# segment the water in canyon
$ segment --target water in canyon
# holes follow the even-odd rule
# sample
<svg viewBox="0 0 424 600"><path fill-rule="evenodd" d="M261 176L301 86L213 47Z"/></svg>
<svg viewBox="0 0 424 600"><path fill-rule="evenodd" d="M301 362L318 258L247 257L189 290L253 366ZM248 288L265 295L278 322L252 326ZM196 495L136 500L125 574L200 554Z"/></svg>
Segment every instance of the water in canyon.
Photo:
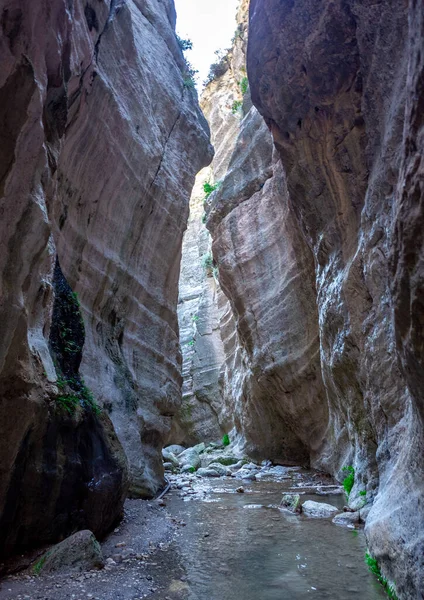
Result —
<svg viewBox="0 0 424 600"><path fill-rule="evenodd" d="M174 491L167 497L168 509L177 520L183 520L186 524L169 550L183 567L185 572L182 582L172 581L163 598L183 598L188 600L303 600L307 598L349 600L356 598L363 600L373 600L386 597L380 585L368 571L364 561L366 542L363 531L336 526L330 520L306 518L278 508L284 487L282 482L252 482L244 485L245 493L236 493L241 481L219 479L193 484L194 489L201 490L193 500ZM342 509L344 501L343 496L327 497L304 494L301 499L328 502Z"/></svg>

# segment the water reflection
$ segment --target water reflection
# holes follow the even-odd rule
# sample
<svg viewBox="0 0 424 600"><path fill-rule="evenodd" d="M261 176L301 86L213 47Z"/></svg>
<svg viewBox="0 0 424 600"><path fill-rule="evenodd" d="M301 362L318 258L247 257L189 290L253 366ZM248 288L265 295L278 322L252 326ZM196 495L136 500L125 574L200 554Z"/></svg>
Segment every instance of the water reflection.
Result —
<svg viewBox="0 0 424 600"><path fill-rule="evenodd" d="M302 600L306 598L346 600L357 598L372 600L386 597L381 588L363 563L366 545L363 533L336 526L327 520L309 519L278 510L283 488L283 483L257 482L247 485L245 494L235 494L235 488L241 483L230 480L206 481L210 494L206 501L185 502L174 493L168 500L168 508L174 516L185 521L187 525L181 531L178 543L179 560L185 567L187 580L179 591L168 590L168 597L192 600ZM306 495L302 498L329 502L342 508L343 497L324 498Z"/></svg>

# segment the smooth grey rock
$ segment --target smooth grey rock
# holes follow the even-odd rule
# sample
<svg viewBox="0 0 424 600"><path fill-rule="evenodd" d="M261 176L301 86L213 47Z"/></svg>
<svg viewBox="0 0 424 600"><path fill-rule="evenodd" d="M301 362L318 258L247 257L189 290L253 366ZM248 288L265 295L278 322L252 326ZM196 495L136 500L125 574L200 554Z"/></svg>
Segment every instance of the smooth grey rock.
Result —
<svg viewBox="0 0 424 600"><path fill-rule="evenodd" d="M228 468L219 463L214 463L216 462L209 464L208 469L213 469L218 472L220 476L225 476L229 473L231 473Z"/></svg>
<svg viewBox="0 0 424 600"><path fill-rule="evenodd" d="M174 467L179 467L180 465L179 461L175 455L171 452L169 450L163 449L162 452L162 456L165 462L170 462L172 463Z"/></svg>
<svg viewBox="0 0 424 600"><path fill-rule="evenodd" d="M329 486L318 486L315 492L319 495L325 496L329 496L344 495L345 493L343 486L331 485Z"/></svg>
<svg viewBox="0 0 424 600"><path fill-rule="evenodd" d="M308 500L302 504L302 512L305 516L315 518L329 518L334 516L339 510L339 509L331 505L324 503L317 502Z"/></svg>
<svg viewBox="0 0 424 600"><path fill-rule="evenodd" d="M249 480L254 481L256 480L256 476L254 472L243 468L233 473L232 474L231 476L237 479Z"/></svg>
<svg viewBox="0 0 424 600"><path fill-rule="evenodd" d="M165 451L173 453L177 458L179 455L180 454L186 450L186 447L180 445L174 444L172 445L170 445L164 448Z"/></svg>
<svg viewBox="0 0 424 600"><path fill-rule="evenodd" d="M193 467L197 470L201 465L201 460L198 452L195 447L187 449L179 455L178 460L182 468L189 466Z"/></svg>
<svg viewBox="0 0 424 600"><path fill-rule="evenodd" d="M220 477L220 473L216 470L211 468L199 468L196 474L202 477Z"/></svg>
<svg viewBox="0 0 424 600"><path fill-rule="evenodd" d="M335 515L332 521L334 524L351 528L353 528L360 523L360 515L359 511L357 512L345 512Z"/></svg>

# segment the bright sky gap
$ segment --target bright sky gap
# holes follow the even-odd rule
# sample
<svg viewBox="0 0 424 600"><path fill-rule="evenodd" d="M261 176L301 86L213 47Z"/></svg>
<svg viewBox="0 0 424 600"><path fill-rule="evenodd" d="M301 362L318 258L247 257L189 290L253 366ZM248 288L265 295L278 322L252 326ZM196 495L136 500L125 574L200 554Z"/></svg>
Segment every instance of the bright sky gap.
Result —
<svg viewBox="0 0 424 600"><path fill-rule="evenodd" d="M231 47L231 41L236 29L235 15L240 0L175 0L177 15L177 34L184 39L189 38L193 43L193 49L185 53L187 58L195 69L199 70L197 85L201 87L208 74L210 65L216 61L215 50L224 49Z"/></svg>

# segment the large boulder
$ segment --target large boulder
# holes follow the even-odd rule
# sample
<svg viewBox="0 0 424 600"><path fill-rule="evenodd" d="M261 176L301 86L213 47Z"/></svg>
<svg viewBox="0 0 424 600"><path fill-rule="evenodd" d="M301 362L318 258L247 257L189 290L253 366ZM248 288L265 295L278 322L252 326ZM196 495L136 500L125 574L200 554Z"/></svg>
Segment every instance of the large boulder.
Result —
<svg viewBox="0 0 424 600"><path fill-rule="evenodd" d="M180 454L186 450L187 449L183 446L175 444L165 447L164 450L164 451L173 453L177 458L179 455Z"/></svg>
<svg viewBox="0 0 424 600"><path fill-rule="evenodd" d="M344 526L350 528L355 528L361 522L359 510L355 512L344 512L336 515L332 520L333 523L337 525Z"/></svg>
<svg viewBox="0 0 424 600"><path fill-rule="evenodd" d="M221 464L216 462L210 464L208 468L211 469L215 470L221 476L225 476L232 473L230 472L228 468Z"/></svg>
<svg viewBox="0 0 424 600"><path fill-rule="evenodd" d="M162 455L164 462L170 462L175 467L179 467L180 463L176 456L171 452L165 449L162 450Z"/></svg>
<svg viewBox="0 0 424 600"><path fill-rule="evenodd" d="M302 504L302 511L305 516L315 518L328 518L332 517L339 512L339 509L331 505L324 503L317 502L308 500Z"/></svg>
<svg viewBox="0 0 424 600"><path fill-rule="evenodd" d="M59 571L82 571L103 568L104 562L100 545L91 531L87 530L83 530L78 532L67 538L49 550L39 559L35 563L32 567L32 572L37 575Z"/></svg>
<svg viewBox="0 0 424 600"><path fill-rule="evenodd" d="M178 460L182 468L187 466L192 467L196 470L201 466L200 452L204 451L205 447L204 443L187 449L179 455Z"/></svg>

